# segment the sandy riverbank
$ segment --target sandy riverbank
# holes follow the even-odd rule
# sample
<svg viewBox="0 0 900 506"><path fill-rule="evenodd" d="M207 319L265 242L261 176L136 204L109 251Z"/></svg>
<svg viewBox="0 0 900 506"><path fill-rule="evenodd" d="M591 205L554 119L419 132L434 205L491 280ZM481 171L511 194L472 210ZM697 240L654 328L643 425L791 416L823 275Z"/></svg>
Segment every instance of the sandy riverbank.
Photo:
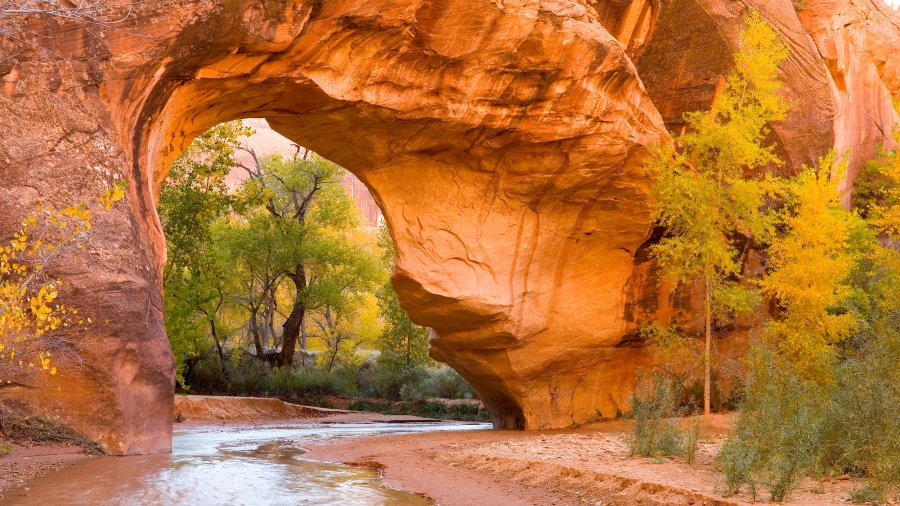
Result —
<svg viewBox="0 0 900 506"><path fill-rule="evenodd" d="M29 447L18 445L12 445L12 452L0 458L0 497L3 490L22 484L33 478L58 470L75 461L88 458L95 458L95 455L86 454L80 446L35 446Z"/></svg>
<svg viewBox="0 0 900 506"><path fill-rule="evenodd" d="M268 398L205 396L175 396L174 420L182 420L175 424L175 430L205 426L248 426L310 424L372 423L405 423L418 422L441 423L446 421L406 415L388 415L372 412L323 408L297 405L283 402L277 399Z"/></svg>
<svg viewBox="0 0 900 506"><path fill-rule="evenodd" d="M533 432L482 430L329 439L306 443L304 458L380 469L385 485L429 497L441 506L607 505L626 506L748 506L754 502L745 495L725 499L720 492L721 482L715 471L714 459L730 423L728 415L714 415L704 420L705 427L697 463L690 466L680 459L667 459L661 463L638 457L630 457L624 434L628 424L621 421L599 423L577 429ZM175 425L175 429L201 430L205 427L245 427L359 423L447 422L400 415L396 416L291 405L273 399L231 398L193 396L177 399L175 413L184 421ZM66 465L75 459L90 458L77 447L16 447L11 454L0 459L0 490ZM839 480L820 484L810 482L785 505L830 505L844 503L852 482Z"/></svg>
<svg viewBox="0 0 900 506"><path fill-rule="evenodd" d="M484 430L470 432L380 436L355 439L336 439L311 443L304 458L380 468L385 485L429 497L441 506L609 505L624 506L748 506L755 503L746 494L725 499L720 492L721 481L714 468L714 458L722 442L729 420L727 415L715 415L706 419L706 428L696 465L689 465L677 458L658 463L646 458L631 457L622 431L628 427L624 422L605 422L573 430L525 432ZM810 481L784 505L831 505L845 503L852 482L836 481L819 484Z"/></svg>

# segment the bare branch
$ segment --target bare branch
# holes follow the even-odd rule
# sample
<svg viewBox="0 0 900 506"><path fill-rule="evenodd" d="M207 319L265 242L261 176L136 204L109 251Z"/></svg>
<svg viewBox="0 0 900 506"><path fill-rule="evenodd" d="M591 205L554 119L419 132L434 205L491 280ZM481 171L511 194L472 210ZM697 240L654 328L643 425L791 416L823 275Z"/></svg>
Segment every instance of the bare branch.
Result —
<svg viewBox="0 0 900 506"><path fill-rule="evenodd" d="M11 52L0 48L0 61L15 59L24 48L32 48L59 59L72 60L40 42L54 39L58 37L43 30L35 30L32 23L36 20L55 20L66 23L76 23L91 38L109 51L109 46L104 33L110 31L121 33L136 37L155 38L167 34L169 29L157 34L146 34L124 29L120 26L135 14L144 4L158 7L158 4L145 0L118 1L113 0L0 0L0 43L5 41L15 49Z"/></svg>

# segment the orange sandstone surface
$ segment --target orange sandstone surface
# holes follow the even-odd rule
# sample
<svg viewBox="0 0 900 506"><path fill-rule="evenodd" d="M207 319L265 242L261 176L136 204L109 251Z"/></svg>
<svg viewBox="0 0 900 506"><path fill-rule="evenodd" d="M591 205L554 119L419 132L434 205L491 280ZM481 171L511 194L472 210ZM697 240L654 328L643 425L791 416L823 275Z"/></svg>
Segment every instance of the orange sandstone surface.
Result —
<svg viewBox="0 0 900 506"><path fill-rule="evenodd" d="M161 273L166 247L155 208L170 163L194 137L221 121L263 117L274 130L346 167L366 186L383 211L399 253L393 285L414 322L431 327L431 356L456 368L477 390L497 428L548 429L566 427L626 410L636 371L653 363L633 331L641 322L689 320L694 302L659 285L645 256L651 233L649 181L642 168L651 144L667 141L685 111L708 107L732 62L744 11L753 6L784 35L793 52L779 70L795 109L772 133L792 171L833 148L851 148L853 176L897 120L889 99L899 93L900 16L880 0L807 0L798 11L791 0L280 0L264 1L167 0L137 3L134 14L115 27L86 27L63 20L31 18L27 28L52 54L24 45L0 63L0 238L8 238L39 198L61 206L84 201L94 210L96 239L82 254L58 264L52 274L64 280L64 297L94 317L81 343L82 366L0 389L4 402L62 418L118 455L168 451L171 444L174 372L164 326ZM95 197L117 180L128 180L127 199L109 211L101 210Z"/></svg>

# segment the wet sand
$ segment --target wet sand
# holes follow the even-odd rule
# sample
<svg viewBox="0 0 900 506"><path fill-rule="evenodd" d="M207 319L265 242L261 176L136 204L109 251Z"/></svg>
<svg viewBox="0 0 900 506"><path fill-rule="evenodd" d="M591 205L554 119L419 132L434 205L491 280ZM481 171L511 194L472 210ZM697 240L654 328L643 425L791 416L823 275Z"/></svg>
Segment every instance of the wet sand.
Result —
<svg viewBox="0 0 900 506"><path fill-rule="evenodd" d="M95 457L94 455L86 454L80 446L39 446L27 447L13 444L12 452L0 458L0 496L3 490L22 484L33 478L58 470L75 461Z"/></svg>

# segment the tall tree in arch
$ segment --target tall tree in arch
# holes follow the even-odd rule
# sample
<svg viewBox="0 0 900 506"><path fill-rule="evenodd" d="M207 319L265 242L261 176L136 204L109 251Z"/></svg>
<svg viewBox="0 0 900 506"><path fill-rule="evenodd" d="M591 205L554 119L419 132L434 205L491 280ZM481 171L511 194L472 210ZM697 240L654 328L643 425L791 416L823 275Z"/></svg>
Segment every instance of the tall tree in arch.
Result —
<svg viewBox="0 0 900 506"><path fill-rule="evenodd" d="M787 46L776 32L754 10L747 15L741 41L741 51L735 55L735 66L710 111L686 114L687 130L672 143L656 147L656 157L647 167L657 181L652 193L656 202L655 221L666 229L666 235L652 250L664 277L677 285L698 284L704 297L702 314L705 329L704 374L704 413L711 412L711 346L714 320L717 316L747 311L754 305L756 291L738 283L741 273L740 244L765 243L774 234L775 216L765 210L766 197L774 193L779 184L767 175L768 169L781 165L772 145L763 145L769 130L767 125L784 119L789 107L778 93L782 86L776 75L777 66L788 54Z"/></svg>

